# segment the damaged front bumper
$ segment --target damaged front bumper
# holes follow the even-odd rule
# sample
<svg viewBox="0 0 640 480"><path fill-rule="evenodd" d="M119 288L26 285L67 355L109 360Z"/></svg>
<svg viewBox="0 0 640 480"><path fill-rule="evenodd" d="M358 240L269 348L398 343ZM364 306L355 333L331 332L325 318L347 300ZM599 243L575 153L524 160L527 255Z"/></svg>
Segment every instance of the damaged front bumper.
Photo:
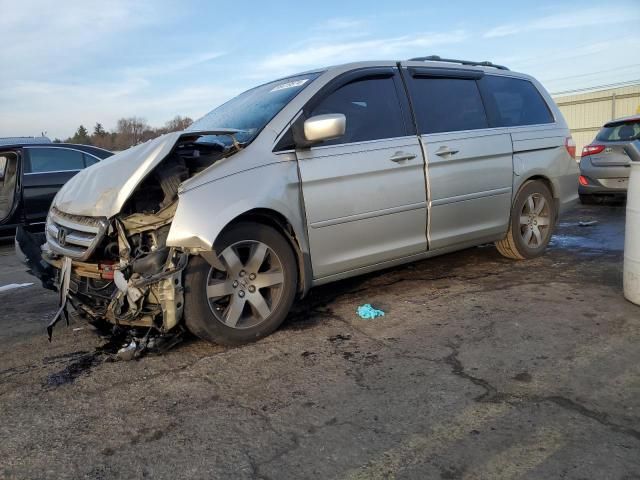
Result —
<svg viewBox="0 0 640 480"><path fill-rule="evenodd" d="M42 244L42 238L21 229L16 236L16 251L20 257L24 258L32 273L40 279L45 287L59 292L59 309L48 327L49 339L53 327L59 320L68 316L68 307L72 308L92 323L108 322L122 327L145 327L164 334L175 328L181 321L184 302L182 273L188 262L189 254L181 249L166 247L165 241L175 208L175 203L155 214L134 214L121 218L116 217L109 221L69 215L53 209L46 226L46 243Z"/></svg>

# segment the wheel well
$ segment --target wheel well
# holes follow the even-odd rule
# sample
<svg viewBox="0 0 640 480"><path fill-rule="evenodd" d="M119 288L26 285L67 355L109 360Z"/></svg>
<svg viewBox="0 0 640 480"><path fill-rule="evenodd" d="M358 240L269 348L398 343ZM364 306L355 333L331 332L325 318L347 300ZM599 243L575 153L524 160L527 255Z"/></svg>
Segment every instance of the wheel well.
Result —
<svg viewBox="0 0 640 480"><path fill-rule="evenodd" d="M240 215L227 224L223 230L228 228L233 225L243 222L252 222L270 226L275 229L285 237L289 242L295 254L299 275L298 292L304 294L308 289L307 281L309 280L305 265L304 258L299 241L291 224L282 214L274 210L257 208L246 212Z"/></svg>
<svg viewBox="0 0 640 480"><path fill-rule="evenodd" d="M540 175L529 177L523 184L527 182L527 181L531 181L535 180L540 181L545 184L552 194L553 197L556 198L556 194L552 183L547 177Z"/></svg>

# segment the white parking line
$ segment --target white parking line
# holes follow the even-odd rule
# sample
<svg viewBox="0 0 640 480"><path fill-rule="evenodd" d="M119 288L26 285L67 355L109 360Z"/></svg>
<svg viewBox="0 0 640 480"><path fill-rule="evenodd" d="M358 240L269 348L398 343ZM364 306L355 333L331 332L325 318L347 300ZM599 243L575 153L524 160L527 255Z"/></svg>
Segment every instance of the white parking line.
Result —
<svg viewBox="0 0 640 480"><path fill-rule="evenodd" d="M12 283L14 284L3 285L5 286L0 286L0 292L8 291L14 289L26 287L33 285L33 283L26 283L18 284Z"/></svg>

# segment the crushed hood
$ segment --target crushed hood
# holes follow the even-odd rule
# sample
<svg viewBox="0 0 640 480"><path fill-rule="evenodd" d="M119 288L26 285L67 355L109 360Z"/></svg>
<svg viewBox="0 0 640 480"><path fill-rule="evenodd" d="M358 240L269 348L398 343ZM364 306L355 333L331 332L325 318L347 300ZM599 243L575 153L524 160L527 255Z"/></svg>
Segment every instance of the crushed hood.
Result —
<svg viewBox="0 0 640 480"><path fill-rule="evenodd" d="M221 129L212 131L176 132L169 133L111 156L80 172L65 184L54 199L53 205L63 212L76 215L110 218L119 213L124 204L139 184L172 150L179 141L195 140L204 135L234 134L239 130Z"/></svg>

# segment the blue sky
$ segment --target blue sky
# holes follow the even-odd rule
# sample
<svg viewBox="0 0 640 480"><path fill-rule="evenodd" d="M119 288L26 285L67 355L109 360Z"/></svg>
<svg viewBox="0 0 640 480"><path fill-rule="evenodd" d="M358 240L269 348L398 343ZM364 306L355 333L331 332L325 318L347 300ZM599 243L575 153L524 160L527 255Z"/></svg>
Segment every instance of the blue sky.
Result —
<svg viewBox="0 0 640 480"><path fill-rule="evenodd" d="M197 118L239 92L270 79L321 66L363 59L401 59L430 54L496 62L536 76L552 92L640 79L640 0L560 2L555 1L517 2L462 1L438 2L404 0L402 11L396 2L374 2L370 0L306 2L235 2L118 0L76 1L0 0L0 30L3 40L0 50L0 136L38 135L45 130L50 137L69 137L81 123L90 129L98 121L111 130L119 117L138 115L156 127L178 114Z"/></svg>

